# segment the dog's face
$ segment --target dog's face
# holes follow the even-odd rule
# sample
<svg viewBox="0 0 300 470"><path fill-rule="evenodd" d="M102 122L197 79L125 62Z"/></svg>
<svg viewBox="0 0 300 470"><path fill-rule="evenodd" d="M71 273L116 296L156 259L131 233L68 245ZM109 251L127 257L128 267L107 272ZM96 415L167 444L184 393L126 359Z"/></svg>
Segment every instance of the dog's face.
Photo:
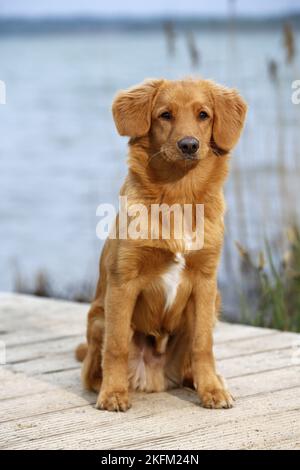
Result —
<svg viewBox="0 0 300 470"><path fill-rule="evenodd" d="M191 82L187 85L187 82L167 82L158 92L152 110L152 120L150 130L150 139L154 152L161 152L162 157L169 161L186 160L189 162L195 161L206 155L210 141L212 131L213 115L213 102L209 95L199 83Z"/></svg>
<svg viewBox="0 0 300 470"><path fill-rule="evenodd" d="M222 87L210 81L204 80L186 80L180 81L150 80L118 95L113 104L113 114L119 134L137 138L148 135L150 147L150 157L154 155L167 161L181 165L193 164L209 155L211 150L217 155L227 154L237 142L243 126L247 108L245 102L235 90Z"/></svg>

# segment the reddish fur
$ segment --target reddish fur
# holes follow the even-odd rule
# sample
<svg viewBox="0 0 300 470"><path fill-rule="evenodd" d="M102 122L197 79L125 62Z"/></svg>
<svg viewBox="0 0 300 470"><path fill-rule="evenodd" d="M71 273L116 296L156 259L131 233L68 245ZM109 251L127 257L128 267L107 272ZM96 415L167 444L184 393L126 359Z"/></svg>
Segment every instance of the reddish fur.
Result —
<svg viewBox="0 0 300 470"><path fill-rule="evenodd" d="M233 399L216 372L212 347L212 333L220 300L216 280L224 233L223 219L225 207L223 192L223 185L228 173L229 153L239 138L246 114L246 105L237 92L204 80L200 81L186 80L181 81L151 80L117 96L113 105L114 118L119 132L130 137L128 166L129 172L120 193L127 196L129 205L133 203L154 204L205 204L205 237L203 250L188 251L183 240L144 240L106 240L100 262L100 276L95 297L88 316L87 351L83 366L83 381L86 387L100 391L97 406L102 409L115 410L126 410L130 405L128 394L129 378L136 374L136 367L141 367L141 350L147 364L146 381L148 391L162 390L185 383L195 386L203 406L214 408L230 407ZM185 267L175 301L169 310L164 311L165 299L160 277L173 264L175 253L182 253L185 259ZM182 159L175 143L186 135L195 137L201 142L196 161L189 163ZM159 115L167 109L175 117L169 122L163 121ZM199 123L199 110L205 110L210 117ZM82 359L85 353L82 345L76 355Z"/></svg>

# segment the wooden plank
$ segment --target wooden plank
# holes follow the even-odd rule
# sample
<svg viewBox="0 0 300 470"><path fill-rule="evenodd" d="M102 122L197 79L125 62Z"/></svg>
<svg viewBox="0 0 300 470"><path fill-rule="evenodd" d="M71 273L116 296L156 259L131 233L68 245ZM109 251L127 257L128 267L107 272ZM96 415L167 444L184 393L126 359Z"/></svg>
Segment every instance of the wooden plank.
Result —
<svg viewBox="0 0 300 470"><path fill-rule="evenodd" d="M69 334L85 334L86 317L89 306L90 305L52 299L51 300L37 297L13 294L6 294L0 293L0 301L1 331L6 331L6 334L11 336L0 336L9 345L12 341L14 345L20 340L25 341L27 332L29 341L39 340L38 334L41 334L45 329L50 328L49 333L49 337L51 337L51 333L55 332L61 335L69 332ZM215 332L216 342L225 342L255 336L266 336L270 334L274 334L274 330L241 325L218 322ZM21 338L16 335L20 334ZM33 336L32 329L34 330Z"/></svg>
<svg viewBox="0 0 300 470"><path fill-rule="evenodd" d="M24 346L28 346L36 344L36 343L49 342L66 338L82 338L85 334L85 325L72 323L69 325L59 325L55 327L52 325L51 329L46 329L35 327L24 329L19 328L10 333L0 334L0 340L4 342L7 348L18 348Z"/></svg>
<svg viewBox="0 0 300 470"><path fill-rule="evenodd" d="M6 320L9 325L9 329L4 329L3 314L0 309L1 326L0 339L9 347L18 347L44 342L67 337L84 337L86 329L86 318L87 310L83 310L82 318L76 317L72 315L58 322L50 318L46 321L49 323L45 326L45 321L40 324L38 319L31 320L27 326L18 318L11 322L8 319ZM219 322L215 330L215 343L220 344L237 342L255 337L260 337L262 338L276 334L275 330L269 330L259 329L255 336L255 330L250 327L244 327L239 325L227 324L223 322Z"/></svg>
<svg viewBox="0 0 300 470"><path fill-rule="evenodd" d="M276 332L275 330L264 328L259 328L246 325L235 324L231 323L227 323L219 321L216 325L214 333L215 343L225 343L229 342L231 343L245 339L259 336L264 337L275 334Z"/></svg>
<svg viewBox="0 0 300 470"><path fill-rule="evenodd" d="M254 353L250 355L223 359L217 360L218 368L225 378L240 377L247 375L251 375L264 372L293 366L293 360L294 348L287 348L283 349L264 352Z"/></svg>
<svg viewBox="0 0 300 470"><path fill-rule="evenodd" d="M292 440L281 440L275 444L274 442L269 446L266 449L266 446L260 447L258 447L258 450L300 450L300 435L292 437Z"/></svg>
<svg viewBox="0 0 300 470"><path fill-rule="evenodd" d="M300 365L287 368L270 370L266 372L249 375L235 377L227 380L228 385L233 394L238 399L249 396L253 396L274 391L278 391L295 387L300 386Z"/></svg>
<svg viewBox="0 0 300 470"><path fill-rule="evenodd" d="M20 397L31 394L31 395L50 389L54 386L65 388L69 388L78 387L78 390L81 389L80 370L79 368L45 375L29 376L22 373L16 373L2 367L0 370L0 382L6 386L0 388L0 400L6 400L11 398Z"/></svg>
<svg viewBox="0 0 300 470"><path fill-rule="evenodd" d="M151 437L128 444L118 444L116 448L125 449L136 449L143 448L155 450L158 446L160 450L168 449L185 450L183 449L211 450L235 450L239 449L246 450L255 450L263 447L268 449L270 444L275 440L279 441L293 438L294 434L299 434L300 430L299 410L284 410L284 412L251 417L247 416L247 419L240 418L235 422L223 423L218 426L209 425L204 429L190 429L185 432L180 432L176 435L168 435L152 440ZM98 444L91 441L91 448L96 449Z"/></svg>
<svg viewBox="0 0 300 470"><path fill-rule="evenodd" d="M13 316L21 316L24 321L27 316L31 317L35 316L36 319L49 316L52 317L56 315L59 317L63 311L75 317L79 316L86 313L89 305L84 303L78 303L65 300L53 299L13 293L0 293L0 311L7 316L9 314Z"/></svg>
<svg viewBox="0 0 300 470"><path fill-rule="evenodd" d="M11 294L0 294L0 303L1 331L7 334L15 335L16 340L18 336L19 327L24 332L30 333L30 330L39 331L60 332L61 335L63 327L69 327L69 333L73 333L73 327L78 333L78 327L81 327L81 334L85 331L86 316L88 308L86 304L78 304L71 302L45 299L36 297Z"/></svg>
<svg viewBox="0 0 300 470"><path fill-rule="evenodd" d="M70 370L32 377L27 376L22 373L14 373L3 368L0 371L0 382L6 386L0 388L0 401L21 397L25 395L34 395L41 392L52 390L56 387L66 389L75 393L81 394L82 388L79 369ZM266 392L281 390L283 388L290 388L300 385L300 365L256 374L249 376L239 376L227 380L228 385L236 398L260 394ZM28 416L27 411L29 410L24 410L24 416Z"/></svg>
<svg viewBox="0 0 300 470"><path fill-rule="evenodd" d="M260 336L249 338L241 339L234 341L216 344L215 349L216 356L220 359L225 359L239 356L239 357L262 352L272 351L281 349L292 348L299 346L300 348L300 340L299 335L292 333L273 332L273 334L269 334L265 336Z"/></svg>
<svg viewBox="0 0 300 470"><path fill-rule="evenodd" d="M232 341L217 343L215 349L218 358L222 359L261 352L271 350L292 347L299 342L297 335L290 333L283 334L276 331L274 334L261 337L261 336ZM18 362L27 361L30 359L35 359L42 356L51 355L60 352L67 352L73 355L74 350L79 343L85 340L85 337L81 335L68 335L60 337L58 336L51 338L46 338L40 341L35 341L27 343L16 344L7 348L7 364Z"/></svg>
<svg viewBox="0 0 300 470"><path fill-rule="evenodd" d="M4 422L8 420L25 418L36 415L55 412L58 408L60 410L92 404L96 403L96 394L85 392L81 385L79 372L72 371L72 375L67 381L63 382L62 377L71 373L53 374L61 378L58 382L45 382L45 376L30 378L18 373L16 379L11 372L10 383L8 390L8 394L14 392L13 398L6 397L5 402L0 405L0 422ZM238 377L227 381L232 392L237 399L237 406L240 406L241 400L250 396L256 396L260 394L278 391L285 387L290 389L295 388L300 386L300 367L288 369L284 371L272 371L265 374L262 381L261 374L254 375L250 379L248 376L243 378ZM176 390L164 395L167 403L169 396L179 394L179 396L186 394L194 403L198 403L198 399L196 393L187 390L183 392L180 390ZM8 377L8 373L6 373L6 384L9 384ZM144 400L148 400L149 395L144 395ZM52 380L50 375L46 377ZM17 394L21 388L21 394ZM135 400L137 395L133 395ZM164 409L167 405L165 402Z"/></svg>
<svg viewBox="0 0 300 470"><path fill-rule="evenodd" d="M74 356L70 351L66 353L58 353L52 356L38 357L27 362L22 362L14 364L9 365L10 369L16 372L22 372L31 375L45 374L62 370L79 369L80 367Z"/></svg>
<svg viewBox="0 0 300 470"><path fill-rule="evenodd" d="M300 424L300 363L295 354L300 346L300 335L223 323L219 324L215 332L217 357L220 371L227 377L230 388L238 399L234 410L205 410L199 407L196 393L186 389L182 389L160 394L133 394L133 408L126 414L100 412L94 408L96 394L83 391L80 381L80 365L74 360L73 349L84 336L88 305L0 293L0 339L6 343L9 365L0 369L0 381L4 386L0 388L0 447L5 448L93 448L97 449L120 448L172 449L241 448L299 448Z"/></svg>
<svg viewBox="0 0 300 470"><path fill-rule="evenodd" d="M27 395L9 400L2 401L0 409L0 423L1 423L22 418L29 416L52 413L70 408L85 406L89 404L95 404L96 400L96 395L93 393L80 390L80 394L61 389L52 388L32 395Z"/></svg>
<svg viewBox="0 0 300 470"><path fill-rule="evenodd" d="M8 366L15 363L19 363L23 361L27 362L31 359L34 360L41 356L52 356L58 353L64 353L69 354L73 359L75 349L78 344L84 340L83 336L74 335L69 337L64 336L61 338L56 338L50 341L46 341L38 342L31 344L27 344L7 349L7 356L6 358Z"/></svg>
<svg viewBox="0 0 300 470"><path fill-rule="evenodd" d="M3 367L0 367L0 382L2 385L0 388L0 412L1 414L3 404L1 402L4 400L10 400L16 397L23 397L24 395L28 395L32 396L33 394L52 389L56 385L44 380L40 380L39 378L29 377L21 373L15 373Z"/></svg>
<svg viewBox="0 0 300 470"><path fill-rule="evenodd" d="M274 392L257 397L245 398L241 405L230 410L205 410L194 404L194 394L187 395L182 389L179 394L169 394L166 401L166 394L145 395L137 394L135 407L125 414L117 413L101 412L90 407L79 407L50 414L37 416L20 421L2 423L0 431L0 441L3 448L26 448L30 449L59 448L119 449L156 448L163 449L250 448L280 440L287 440L300 433L299 411L300 407L300 389Z"/></svg>
<svg viewBox="0 0 300 470"><path fill-rule="evenodd" d="M255 353L226 358L219 358L216 354L218 367L221 373L227 378L271 370L287 367L291 366L294 353L294 346L282 349ZM9 365L10 369L16 372L22 372L31 375L36 375L44 373L50 373L54 371L66 370L80 367L71 351L40 357L27 361Z"/></svg>

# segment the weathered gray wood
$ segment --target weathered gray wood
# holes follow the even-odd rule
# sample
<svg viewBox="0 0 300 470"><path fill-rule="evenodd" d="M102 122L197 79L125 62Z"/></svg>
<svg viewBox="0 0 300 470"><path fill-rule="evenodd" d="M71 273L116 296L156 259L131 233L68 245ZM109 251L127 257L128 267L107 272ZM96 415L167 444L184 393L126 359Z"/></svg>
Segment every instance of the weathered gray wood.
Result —
<svg viewBox="0 0 300 470"><path fill-rule="evenodd" d="M267 449L272 450L299 450L300 448L300 436L295 436L290 440L285 440L287 441L280 440L280 441L273 444ZM265 445L264 447L258 447L258 450L266 450L266 449Z"/></svg>
<svg viewBox="0 0 300 470"><path fill-rule="evenodd" d="M5 387L0 388L0 401L18 398L29 395L35 399L34 395L41 392L52 390L56 387L59 389L66 389L75 393L81 396L82 391L82 387L80 379L80 371L78 367L75 369L32 377L27 376L21 373L13 373L5 368L0 369L0 383L5 383ZM234 394L240 398L242 397L260 394L266 392L281 390L283 388L289 388L299 386L300 365L286 368L277 370L277 369L260 373L227 379L227 383ZM30 407L23 410L24 416L31 415ZM34 404L34 411L38 413L38 407ZM92 394L95 402L96 397Z"/></svg>
<svg viewBox="0 0 300 470"><path fill-rule="evenodd" d="M220 323L215 332L216 344L215 348L220 371L224 374L233 393L237 397L236 406L231 410L204 410L199 406L196 394L191 390L183 389L161 394L132 394L133 408L124 415L98 411L94 407L97 395L83 390L80 381L80 366L74 359L74 349L84 336L88 305L0 293L0 338L7 346L7 365L0 367L0 448L7 449L131 449L135 448L154 449L300 449L300 335L279 332L272 330Z"/></svg>
<svg viewBox="0 0 300 470"><path fill-rule="evenodd" d="M288 440L300 434L299 410L300 406L300 390L298 386L297 390L286 390L244 399L240 405L230 410L206 411L197 405L194 394L186 395L185 391L174 394L158 394L152 397L148 395L138 395L135 400L135 407L126 414L114 414L107 412L101 412L89 406L72 408L44 414L18 421L9 422L1 424L0 437L3 448L87 448L91 449L136 448L182 449L215 448L252 448L268 439L269 445L276 439Z"/></svg>
<svg viewBox="0 0 300 470"><path fill-rule="evenodd" d="M19 295L7 293L0 293L1 324L0 328L0 337L8 344L18 345L19 342L26 342L26 337L29 342L43 340L47 338L47 332L49 338L53 338L55 333L58 336L67 336L75 334L81 335L85 331L86 317L89 306L86 304L81 304L51 299L51 300L29 296ZM215 335L216 342L223 342L239 340L244 338L262 336L266 336L270 334L274 334L274 330L253 327L219 322L216 328ZM5 332L3 336L1 332ZM40 336L43 332L44 336Z"/></svg>
<svg viewBox="0 0 300 470"><path fill-rule="evenodd" d="M294 347L292 343L289 347L265 352L261 351L257 353L252 353L248 355L232 355L232 357L223 359L220 357L218 361L219 371L228 378L252 374L265 371L286 367L290 367L294 351ZM78 368L78 364L74 357L72 348L71 351L54 353L49 355L40 354L29 360L20 361L16 363L8 364L12 371L26 373L32 376L42 374L47 374L59 371L68 370ZM215 356L218 358L218 354Z"/></svg>
<svg viewBox="0 0 300 470"><path fill-rule="evenodd" d="M30 342L22 342L18 344L10 344L8 350L7 361L9 364L17 362L27 361L32 358L33 359L47 355L51 355L62 352L69 352L75 349L79 342L84 341L84 335L73 334L69 335L49 337L45 337L39 340L35 339ZM294 335L286 333L285 336L278 332L273 332L273 334L268 334L265 336L252 337L243 339L236 339L233 341L220 342L216 341L215 351L219 358L223 358L240 356L244 354L257 353L264 351L271 351L274 349L281 349L289 347L294 343ZM5 337L1 340L5 341Z"/></svg>

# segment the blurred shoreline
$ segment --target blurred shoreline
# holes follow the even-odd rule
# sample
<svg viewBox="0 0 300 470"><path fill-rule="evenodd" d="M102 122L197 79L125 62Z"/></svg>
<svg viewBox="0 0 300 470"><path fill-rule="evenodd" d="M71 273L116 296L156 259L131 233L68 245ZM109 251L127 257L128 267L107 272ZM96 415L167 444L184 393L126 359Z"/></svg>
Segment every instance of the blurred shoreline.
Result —
<svg viewBox="0 0 300 470"><path fill-rule="evenodd" d="M192 28L195 30L211 30L216 28L222 31L228 29L229 17L208 17L198 16L188 17L173 16L131 17L101 17L79 16L66 17L60 16L54 17L4 17L0 18L0 36L15 35L29 35L36 34L41 35L63 33L95 33L115 31L122 32L155 31L160 30L165 24L170 23L179 30L186 30ZM300 29L300 11L283 15L278 15L258 17L255 16L251 17L236 16L234 23L235 27L238 31L260 29L266 30L281 27L283 22L289 22L295 28Z"/></svg>

